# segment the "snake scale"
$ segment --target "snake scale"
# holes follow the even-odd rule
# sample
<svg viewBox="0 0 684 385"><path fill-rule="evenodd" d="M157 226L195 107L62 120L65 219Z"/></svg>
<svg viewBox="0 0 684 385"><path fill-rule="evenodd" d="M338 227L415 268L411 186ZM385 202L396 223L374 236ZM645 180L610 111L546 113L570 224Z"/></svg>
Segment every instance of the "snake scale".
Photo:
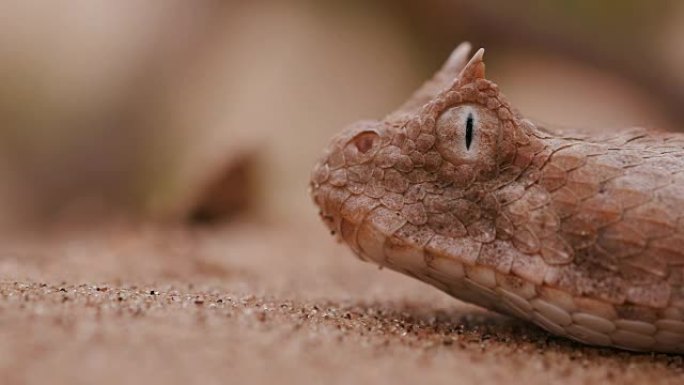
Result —
<svg viewBox="0 0 684 385"><path fill-rule="evenodd" d="M379 121L360 121L336 135L312 172L311 193L325 223L358 257L424 281L457 298L505 314L528 320L554 334L589 344L638 351L684 353L684 134L638 129L597 136L557 132L537 126L512 107L493 82L485 78L482 48L471 57L469 43L462 43L441 69L396 111Z"/></svg>

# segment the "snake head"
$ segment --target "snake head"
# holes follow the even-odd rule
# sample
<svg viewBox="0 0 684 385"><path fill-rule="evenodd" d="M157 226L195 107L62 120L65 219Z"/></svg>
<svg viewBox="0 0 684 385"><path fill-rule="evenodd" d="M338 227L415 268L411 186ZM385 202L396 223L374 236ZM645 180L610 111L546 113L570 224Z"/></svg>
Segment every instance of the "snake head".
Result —
<svg viewBox="0 0 684 385"><path fill-rule="evenodd" d="M429 245L444 248L444 244L472 248L496 237L498 202L490 193L501 183L502 174L517 176L514 163L517 143L530 144L525 123L502 96L495 84L485 78L484 50L480 49L469 59L470 45L465 43L456 49L442 69L401 107L382 120L358 122L345 129L333 138L313 172L311 184L312 196L329 228L353 249L358 256L410 273L409 269L392 259L392 244L402 243L411 250L425 250Z"/></svg>
<svg viewBox="0 0 684 385"><path fill-rule="evenodd" d="M684 351L684 289L681 220L683 139L680 134L626 133L604 137L584 137L538 129L513 109L492 81L486 79L482 49L469 58L469 45L463 44L454 52L443 68L400 108L381 120L358 122L336 135L313 171L311 193L328 227L361 258L422 280L462 300L530 320L551 332L584 342L637 350Z"/></svg>

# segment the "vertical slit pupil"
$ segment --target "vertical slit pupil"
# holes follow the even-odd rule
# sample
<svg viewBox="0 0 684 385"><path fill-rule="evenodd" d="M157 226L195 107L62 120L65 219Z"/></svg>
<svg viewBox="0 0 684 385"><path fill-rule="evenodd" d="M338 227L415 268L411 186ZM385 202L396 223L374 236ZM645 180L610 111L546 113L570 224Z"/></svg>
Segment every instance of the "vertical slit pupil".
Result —
<svg viewBox="0 0 684 385"><path fill-rule="evenodd" d="M470 150L469 149L471 145L473 137L473 132L474 118L472 114L473 113L469 113L466 122L466 128L465 137L466 145L466 149Z"/></svg>

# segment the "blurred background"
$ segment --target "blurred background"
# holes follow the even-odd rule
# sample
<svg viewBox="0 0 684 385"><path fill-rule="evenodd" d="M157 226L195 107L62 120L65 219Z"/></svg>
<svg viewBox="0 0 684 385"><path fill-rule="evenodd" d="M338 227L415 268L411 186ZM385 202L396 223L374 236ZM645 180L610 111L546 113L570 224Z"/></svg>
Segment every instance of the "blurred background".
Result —
<svg viewBox="0 0 684 385"><path fill-rule="evenodd" d="M684 2L672 0L541 1L471 0L381 0L351 1L277 0L265 1L173 0L138 1L73 0L66 2L2 0L0 7L0 232L37 229L78 221L92 222L121 217L145 220L211 222L229 220L240 213L263 221L284 223L319 220L306 192L310 169L331 134L360 118L378 118L391 111L436 70L459 42L466 40L487 50L488 77L499 83L511 102L530 118L551 125L599 131L637 125L679 130L684 124Z"/></svg>

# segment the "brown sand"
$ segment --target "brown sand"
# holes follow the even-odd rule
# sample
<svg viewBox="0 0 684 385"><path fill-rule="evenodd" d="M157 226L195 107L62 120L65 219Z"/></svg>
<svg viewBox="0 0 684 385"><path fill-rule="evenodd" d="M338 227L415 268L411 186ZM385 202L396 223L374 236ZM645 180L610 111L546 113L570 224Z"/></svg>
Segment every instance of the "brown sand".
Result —
<svg viewBox="0 0 684 385"><path fill-rule="evenodd" d="M546 334L535 327L458 302L417 281L358 262L345 248L335 244L318 223L275 227L242 222L217 230L180 230L122 223L85 231L61 232L36 239L3 241L0 260L0 384L99 384L336 383L411 384L426 383L531 384L684 384L684 357L658 354L639 354L583 346Z"/></svg>

